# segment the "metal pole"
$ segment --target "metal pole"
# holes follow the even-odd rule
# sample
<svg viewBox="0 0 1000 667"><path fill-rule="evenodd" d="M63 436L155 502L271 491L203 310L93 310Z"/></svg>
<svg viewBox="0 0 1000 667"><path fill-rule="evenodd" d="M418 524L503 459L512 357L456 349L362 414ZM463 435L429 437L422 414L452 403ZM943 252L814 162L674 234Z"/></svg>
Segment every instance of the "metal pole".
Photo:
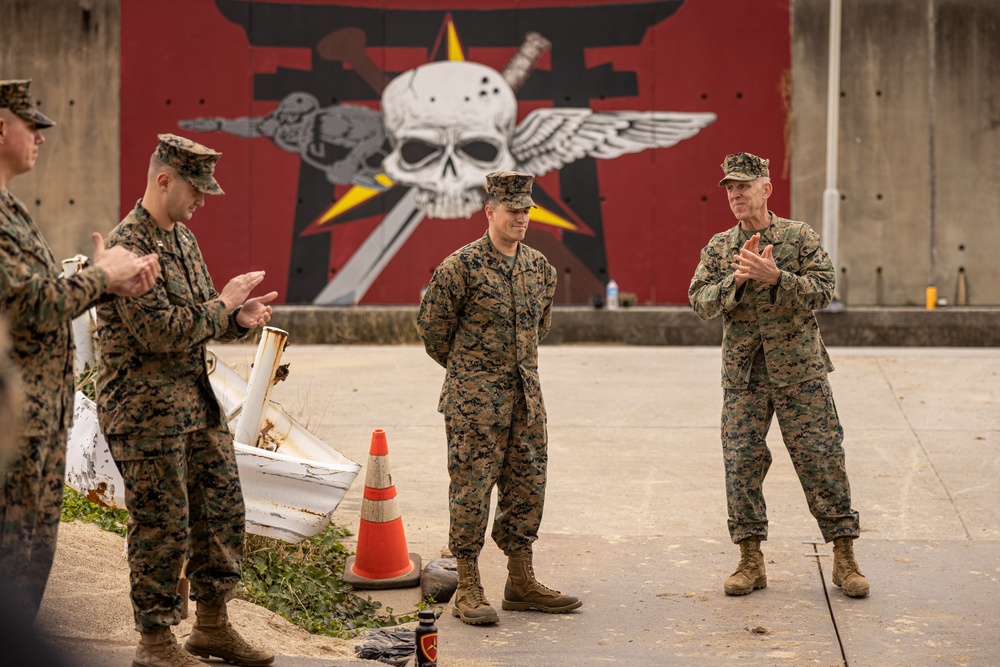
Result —
<svg viewBox="0 0 1000 667"><path fill-rule="evenodd" d="M258 446L259 437L274 380L288 334L283 330L272 327L264 327L248 382L242 410L234 430L234 438L236 442L254 447Z"/></svg>
<svg viewBox="0 0 1000 667"><path fill-rule="evenodd" d="M823 201L823 228L822 237L824 246L830 256L835 273L838 267L839 192L837 188L839 109L840 65L841 19L841 0L830 0L830 17L828 83L827 136L826 185Z"/></svg>
<svg viewBox="0 0 1000 667"><path fill-rule="evenodd" d="M822 242L830 257L836 278L838 270L839 216L839 204L840 196L837 187L838 165L838 147L841 47L841 0L830 0L829 54L828 63L827 153L826 173L827 179L823 197L823 223ZM838 297L838 292L835 287L833 299L826 309L829 312L840 312L844 310L844 304Z"/></svg>
<svg viewBox="0 0 1000 667"><path fill-rule="evenodd" d="M927 293L927 308L933 308L936 304L937 299L936 280L937 256L936 233L936 139L935 135L936 115L936 93L935 89L936 73L936 23L935 0L928 0L927 10L928 42L928 101L929 123L929 231L930 259Z"/></svg>

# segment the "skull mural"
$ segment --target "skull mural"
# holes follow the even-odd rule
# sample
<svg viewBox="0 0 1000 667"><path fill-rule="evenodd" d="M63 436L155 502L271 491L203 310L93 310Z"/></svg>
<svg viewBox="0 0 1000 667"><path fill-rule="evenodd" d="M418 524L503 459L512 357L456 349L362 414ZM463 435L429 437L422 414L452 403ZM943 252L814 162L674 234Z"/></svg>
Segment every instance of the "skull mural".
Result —
<svg viewBox="0 0 1000 667"><path fill-rule="evenodd" d="M429 216L446 219L468 217L481 207L481 195L485 174L495 170L514 169L516 162L509 147L517 116L517 101L513 90L500 73L488 66L469 62L446 61L429 63L403 73L391 81L383 91L381 105L383 122L392 149L382 164L384 171L396 184L417 188L416 204Z"/></svg>

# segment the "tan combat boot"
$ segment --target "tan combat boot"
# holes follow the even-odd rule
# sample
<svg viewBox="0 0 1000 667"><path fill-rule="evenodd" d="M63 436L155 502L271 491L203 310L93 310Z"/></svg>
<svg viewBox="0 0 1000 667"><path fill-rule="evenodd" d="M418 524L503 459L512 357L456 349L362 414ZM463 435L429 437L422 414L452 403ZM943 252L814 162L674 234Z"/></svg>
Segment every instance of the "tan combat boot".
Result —
<svg viewBox="0 0 1000 667"><path fill-rule="evenodd" d="M458 583L453 604L452 615L459 618L466 624L475 625L495 623L499 622L499 618L495 610L485 598L484 591L480 581L477 559L473 558L457 558Z"/></svg>
<svg viewBox="0 0 1000 667"><path fill-rule="evenodd" d="M835 585L841 588L844 594L850 597L863 597L868 595L870 587L868 581L860 571L853 552L853 537L841 537L834 540L834 559L832 580Z"/></svg>
<svg viewBox="0 0 1000 667"><path fill-rule="evenodd" d="M767 588L767 580L763 555L760 546L760 538L750 538L739 542L741 557L737 569L725 582L724 587L726 595L747 595L757 589Z"/></svg>
<svg viewBox="0 0 1000 667"><path fill-rule="evenodd" d="M506 582L502 604L504 610L520 611L535 610L547 613L565 613L581 607L582 603L577 597L562 594L543 585L536 580L533 570L531 554L511 556L508 559L508 569L509 575Z"/></svg>
<svg viewBox="0 0 1000 667"><path fill-rule="evenodd" d="M185 651L178 645L170 628L163 628L147 633L141 633L141 639L134 656L132 667L208 667L207 665Z"/></svg>
<svg viewBox="0 0 1000 667"><path fill-rule="evenodd" d="M225 605L211 605L198 601L196 611L196 621L189 638L184 647L188 652L203 658L219 657L229 663L251 667L270 665L274 660L274 655L253 647L245 641L229 623Z"/></svg>

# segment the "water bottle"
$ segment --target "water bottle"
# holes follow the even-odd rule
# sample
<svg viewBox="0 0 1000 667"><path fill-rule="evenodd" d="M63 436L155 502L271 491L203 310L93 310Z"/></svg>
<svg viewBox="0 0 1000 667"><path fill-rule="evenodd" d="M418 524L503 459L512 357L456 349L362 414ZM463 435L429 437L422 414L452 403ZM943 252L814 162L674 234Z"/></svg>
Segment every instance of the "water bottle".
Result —
<svg viewBox="0 0 1000 667"><path fill-rule="evenodd" d="M415 667L437 667L438 632L435 624L436 616L432 610L421 610L418 614L419 623L415 630Z"/></svg>
<svg viewBox="0 0 1000 667"><path fill-rule="evenodd" d="M612 310L617 309L619 305L619 290L618 285L615 280L611 279L607 284L606 291L606 305L607 309Z"/></svg>

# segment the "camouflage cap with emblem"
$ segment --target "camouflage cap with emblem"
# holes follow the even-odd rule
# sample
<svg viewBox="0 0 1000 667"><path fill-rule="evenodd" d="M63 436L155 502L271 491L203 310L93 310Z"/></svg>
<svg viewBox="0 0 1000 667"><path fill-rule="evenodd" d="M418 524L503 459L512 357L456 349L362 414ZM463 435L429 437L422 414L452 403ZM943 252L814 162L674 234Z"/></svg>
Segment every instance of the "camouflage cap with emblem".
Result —
<svg viewBox="0 0 1000 667"><path fill-rule="evenodd" d="M724 173L723 179L719 181L719 186L723 187L727 180L750 181L764 177L769 177L768 161L750 153L741 152L727 155L721 166Z"/></svg>
<svg viewBox="0 0 1000 667"><path fill-rule="evenodd" d="M535 206L531 197L534 175L511 171L495 171L486 175L486 192L498 199L510 209L522 209Z"/></svg>
<svg viewBox="0 0 1000 667"><path fill-rule="evenodd" d="M42 129L54 126L55 122L39 111L35 102L29 92L31 78L30 79L0 80L0 108L6 108L16 115L35 124L38 129Z"/></svg>
<svg viewBox="0 0 1000 667"><path fill-rule="evenodd" d="M215 167L222 154L207 147L185 138L172 134L158 134L159 142L153 156L174 169L198 191L206 194L219 195L225 194L213 175Z"/></svg>

